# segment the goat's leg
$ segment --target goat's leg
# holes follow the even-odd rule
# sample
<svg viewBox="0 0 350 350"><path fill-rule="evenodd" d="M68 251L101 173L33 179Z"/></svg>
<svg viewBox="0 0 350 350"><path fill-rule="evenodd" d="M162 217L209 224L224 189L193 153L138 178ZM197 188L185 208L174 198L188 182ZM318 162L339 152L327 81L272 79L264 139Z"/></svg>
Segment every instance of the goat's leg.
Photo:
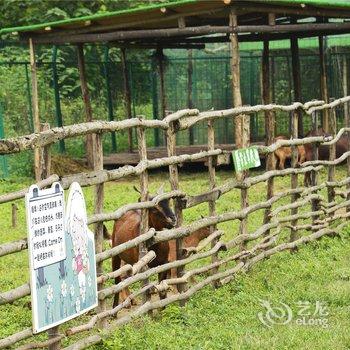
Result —
<svg viewBox="0 0 350 350"><path fill-rule="evenodd" d="M309 171L305 173L304 176L304 185L305 187L309 187L311 184L311 172Z"/></svg>
<svg viewBox="0 0 350 350"><path fill-rule="evenodd" d="M119 269L121 264L121 260L119 256L113 256L112 259L112 271L115 271ZM114 295L113 308L115 308L119 303L119 292L118 292ZM116 285L120 283L121 281L121 276L119 276L115 278L115 283Z"/></svg>
<svg viewBox="0 0 350 350"><path fill-rule="evenodd" d="M127 299L130 295L131 294L129 288L127 287L120 291L119 299L120 303L121 303ZM136 300L134 299L132 299L131 302L126 308L130 308L132 304L133 305L136 305ZM121 268L124 264L125 266L125 263L122 259L121 261ZM124 280L126 276L124 275L122 275L121 278L121 280Z"/></svg>
<svg viewBox="0 0 350 350"><path fill-rule="evenodd" d="M158 274L158 281L159 283L166 279L167 279L169 272L170 271L163 271ZM167 296L167 291L162 291L158 293L160 294L159 295L160 299L165 299Z"/></svg>
<svg viewBox="0 0 350 350"><path fill-rule="evenodd" d="M285 169L285 164L286 158L284 157L280 157L279 162L279 169L281 170Z"/></svg>

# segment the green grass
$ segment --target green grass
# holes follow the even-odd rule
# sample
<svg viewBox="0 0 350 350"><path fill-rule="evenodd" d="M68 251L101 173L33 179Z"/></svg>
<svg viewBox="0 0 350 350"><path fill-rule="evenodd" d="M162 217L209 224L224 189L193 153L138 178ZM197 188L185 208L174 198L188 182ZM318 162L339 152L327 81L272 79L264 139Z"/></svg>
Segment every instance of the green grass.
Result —
<svg viewBox="0 0 350 350"><path fill-rule="evenodd" d="M350 255L348 238L326 238L321 241L300 249L297 254L286 253L275 256L254 268L250 273L240 276L233 282L216 290L208 287L198 293L182 308L173 304L163 311L161 317L155 321L145 317L119 329L104 344L103 349L159 349L312 349L350 349L350 336L348 330L350 315L349 299L350 295ZM279 301L290 305L295 316L288 325L275 325L271 328L266 327L259 321L257 314L265 310L260 304L260 300L270 301L272 305L279 306ZM326 305L328 328L317 326L302 326L295 323L299 311L298 302L310 302L310 312L315 312L317 300Z"/></svg>
<svg viewBox="0 0 350 350"><path fill-rule="evenodd" d="M328 238L301 248L297 254L282 253L256 265L247 275L238 275L236 280L217 290L208 287L200 291L190 300L184 309L172 304L153 320L145 316L126 326L120 328L98 348L113 349L276 349L305 349L311 347L317 349L350 349L350 337L347 330L350 319L349 301L350 293L350 258L348 233L345 229L341 238ZM289 304L295 314L298 310L297 301L310 302L313 312L317 301L326 303L329 313L328 319L329 327L299 326L292 322L287 325L279 325L269 328L261 324L257 317L257 313L263 311L260 300L269 300L273 305L282 302ZM4 271L0 279L0 291L9 290L28 281L28 264L27 251L0 258L0 271ZM0 306L0 339L31 325L31 313L26 305L30 298L23 298L10 305ZM137 200L138 194L131 188L139 183L137 178L122 180L105 184L105 211L110 212L124 204ZM19 223L16 229L11 228L11 203L1 205L0 223L2 228L0 238L0 244L26 236L26 231L23 200L19 200ZM198 194L208 188L208 178L206 173L182 173L180 174L181 188L190 194ZM217 213L240 209L240 191L236 190L222 196L217 203ZM29 179L17 179L0 182L0 193L8 193L31 183ZM183 211L186 224L208 213L208 204L202 204L196 207ZM265 200L266 184L262 183L249 190L249 205ZM238 234L238 222L228 222L218 225L225 233L223 239L227 241ZM250 215L248 222L249 233L261 226L263 210ZM151 192L168 179L167 173L158 172L150 176ZM290 179L286 177L275 181L275 191L279 192L290 186ZM217 180L220 184L234 177L233 171L217 171ZM84 189L89 214L93 212L93 188ZM89 318L85 316L62 326L62 330L75 324L85 322ZM336 177L345 178L345 168L338 168ZM64 340L64 346L75 340L79 339L79 335L70 340ZM106 261L104 265L105 270L110 270L110 261ZM286 198L277 203L274 208L290 200ZM190 266L197 266L210 260L205 259ZM281 236L286 238L290 231L284 230ZM321 175L321 180L327 176L325 170ZM305 206L302 210L309 210L309 206ZM110 230L112 223L106 224Z"/></svg>

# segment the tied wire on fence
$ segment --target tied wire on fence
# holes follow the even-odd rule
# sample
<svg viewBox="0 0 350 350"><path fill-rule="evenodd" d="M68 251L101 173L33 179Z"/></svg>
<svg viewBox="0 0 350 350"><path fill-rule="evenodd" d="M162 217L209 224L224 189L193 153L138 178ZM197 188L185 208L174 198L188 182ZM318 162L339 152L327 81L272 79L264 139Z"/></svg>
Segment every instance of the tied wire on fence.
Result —
<svg viewBox="0 0 350 350"><path fill-rule="evenodd" d="M95 224L98 272L98 292L99 306L92 315L64 325L46 340L38 341L29 327L0 340L0 348L15 346L24 349L52 347L70 341L66 349L81 349L100 342L117 326L130 322L136 317L175 302L183 304L194 294L208 285L220 286L229 282L240 272L249 270L253 265L267 257L282 251L295 249L299 246L326 236L340 233L346 224L346 220L350 215L350 171L349 162L350 148L347 142L347 152L337 158L335 150L337 142L350 132L349 117L345 127L336 132L335 108L350 101L350 96L326 104L322 101L312 101L304 104L247 106L219 111L200 112L196 110L183 110L169 115L162 120L148 120L137 118L121 121L103 122L99 121L55 128L21 137L0 140L0 155L16 153L40 147L48 150L49 146L61 140L88 134L97 134L95 140L98 144L94 171L62 177L52 174L38 183L38 188L44 188L59 180L65 189L76 180L83 186L95 186L94 214L89 217L88 224ZM274 169L240 180L236 179L228 180L220 185L216 183L215 168L222 156L226 158L230 152L215 148L215 121L263 111L282 111L292 116L298 108L313 117L315 131L319 112L329 108L332 126L330 136L312 136L301 139L279 140L268 146L257 146L261 156L270 154L281 148L314 145L313 158L300 165L293 159L291 168L280 170ZM126 166L111 170L102 170L103 153L100 140L103 132L118 132L136 127L140 162L135 166ZM270 179L285 176L292 176L291 188L273 194L266 201L251 203L239 210L217 211L216 204L222 196L232 191L250 191L255 185L264 183ZM102 250L101 240L104 222L118 219L131 209L140 209L143 214L140 234L135 238L106 250ZM139 175L142 201L125 205L110 213L103 213L103 183L130 176ZM208 191L194 195L189 195L181 190L178 165L198 159L208 159ZM208 145L206 150L190 155L176 155L176 134L200 122L208 122ZM177 224L175 228L158 231L149 226L147 212L165 199L173 199ZM217 227L220 223L246 220L260 210L268 210L268 220L262 220L260 227L252 232L240 230L236 236L223 240L225 233ZM168 156L148 161L145 133L146 129L159 129L166 132ZM148 197L149 187L148 170L169 166L170 192L158 195L151 199ZM146 265L156 254L148 248L156 243L176 240L176 259L151 268ZM133 265L127 264L115 271L107 272L102 270L102 263L132 247L140 247L140 260ZM29 282L15 288L0 293L0 305L11 303L31 294ZM183 210L208 202L209 215L190 223L183 223ZM0 244L0 258L27 249L27 238ZM186 248L183 243L184 238L204 228L209 228L209 235L196 247ZM125 300L111 308L109 299L127 287L134 286L138 282L143 282ZM0 195L0 203L4 204L24 197L28 189L24 187L21 191ZM348 161L346 178L337 181L335 177L335 166L346 160ZM177 275L155 283L153 276L176 268ZM322 146L330 147L329 160L318 160L317 149ZM298 175L306 175L311 173L310 187L298 185ZM118 313L143 295L143 301L118 317ZM317 175L327 166L328 172L327 180L322 182ZM126 276L120 283L113 285L105 283L122 275ZM169 294L163 300L151 295L165 292ZM205 262L193 268L189 263ZM296 123L292 123L294 136L297 129ZM322 190L327 190L328 197L322 194ZM178 292L169 293L174 286ZM192 282L195 276L203 277ZM31 337L31 343L24 342Z"/></svg>

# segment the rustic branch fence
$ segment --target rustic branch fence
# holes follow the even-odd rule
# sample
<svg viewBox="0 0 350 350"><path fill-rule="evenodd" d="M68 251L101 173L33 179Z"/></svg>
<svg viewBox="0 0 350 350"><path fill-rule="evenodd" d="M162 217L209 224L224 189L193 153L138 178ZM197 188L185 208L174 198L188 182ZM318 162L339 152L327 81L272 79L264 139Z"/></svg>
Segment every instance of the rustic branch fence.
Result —
<svg viewBox="0 0 350 350"><path fill-rule="evenodd" d="M95 232L99 306L92 315L80 317L78 326L76 320L49 332L47 340L37 339L29 327L0 340L0 348L15 347L22 349L45 348L56 349L69 339L69 345L65 349L82 349L100 342L117 326L130 322L136 317L174 302L184 303L195 293L207 285L220 286L229 282L241 271L246 271L263 259L284 250L290 250L326 235L338 234L347 223L347 219L350 215L350 149L337 159L334 146L343 134L350 135L350 121L346 117L346 127L336 132L335 109L341 105L347 105L350 100L349 96L326 104L322 101L312 101L304 104L296 103L288 106L274 105L243 106L227 110L203 112L194 109L178 111L161 120L148 120L140 118L108 122L96 121L46 130L41 132L12 139L0 140L0 154L9 154L32 149L48 152L51 145L61 140L83 135L91 135L94 145L93 171L61 177L44 172L47 177L37 184L42 189L59 180L64 188L68 188L72 182L77 181L83 186L95 186L94 214L88 218L89 224L95 224ZM229 180L218 186L216 182L215 167L230 160L230 152L215 148L214 124L216 119L233 118L258 112L284 111L290 115L293 139L281 140L267 146L257 146L261 156L267 156L279 148L288 146L293 148L292 167L282 170L271 168L259 175ZM133 130L137 135L140 162L135 166L126 166L113 170L103 170L103 151L101 145L101 133ZM103 222L118 219L130 209L140 209L142 213L141 233L138 237L120 245L103 251ZM125 205L110 213L103 213L104 182L120 179L130 175L136 175L140 177L141 201ZM194 195L189 195L182 191L179 180L178 166L182 163L206 158L208 167L208 191ZM202 151L192 155L176 155L176 133L204 120L208 122L208 144ZM268 181L266 201L244 205L241 210L218 213L215 206L220 197L233 190L247 193L256 185ZM156 231L148 226L148 210L164 199L173 199L177 221L177 228ZM316 129L319 112L329 109L331 137L317 136L298 139L297 113L301 111L312 118ZM147 264L154 256L154 252L147 249L154 243L176 239L177 260L152 268L147 268ZM148 161L145 133L150 128L163 130L166 138L168 157ZM171 191L149 199L148 170L168 166ZM237 235L223 241L224 234L216 225L229 221L244 221L259 210L263 211L261 226L253 232L248 232L246 225L241 225ZM139 246L140 259L134 266L126 265L114 272L104 272L101 266L103 262L129 248ZM11 303L30 294L30 282L0 293L0 305ZM210 235L197 248L185 249L182 243L183 238L203 227L210 227ZM209 215L188 224L183 224L183 210L208 202ZM0 244L0 257L19 252L27 248L27 238ZM313 160L297 165L297 145L314 144ZM127 286L136 286L131 295L112 310L107 300ZM291 187L275 194L272 179L285 176L291 176ZM24 197L28 189L24 187L21 191L0 195L0 204L11 202ZM153 276L176 267L178 277L165 279L160 283L154 282ZM347 176L338 182L335 178L335 166L347 159ZM298 176L309 172L313 173L311 187L298 186ZM322 144L330 147L329 160L317 160L317 149ZM131 305L131 300L143 295L142 303L116 318L119 311ZM171 293L164 299L160 300L150 295L170 289L175 285L178 292ZM324 166L328 167L328 179L322 183L317 176ZM105 285L106 282L123 274L127 276L118 285ZM186 269L190 263L203 260L210 257L210 262L195 268ZM291 203L285 204L280 202L289 198ZM193 276L203 276L193 283ZM101 332L87 332L95 329Z"/></svg>

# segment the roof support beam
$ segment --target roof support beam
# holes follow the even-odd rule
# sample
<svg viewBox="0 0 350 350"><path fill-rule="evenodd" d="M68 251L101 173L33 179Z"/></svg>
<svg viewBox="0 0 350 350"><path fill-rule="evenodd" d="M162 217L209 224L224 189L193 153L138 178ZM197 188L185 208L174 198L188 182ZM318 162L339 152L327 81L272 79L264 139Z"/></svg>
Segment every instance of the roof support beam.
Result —
<svg viewBox="0 0 350 350"><path fill-rule="evenodd" d="M73 43L89 43L105 42L123 40L133 40L150 38L151 39L178 37L190 37L223 33L233 33L237 34L242 33L289 33L306 32L318 34L324 31L332 31L334 34L338 32L350 31L350 22L335 23L307 23L297 24L275 25L271 26L267 25L255 26L257 25L247 25L234 27L226 26L206 26L162 29L144 30L119 31L115 32L96 34L85 34L65 36L63 35L48 40L44 35L33 37L34 43L46 44L50 43L54 44Z"/></svg>

